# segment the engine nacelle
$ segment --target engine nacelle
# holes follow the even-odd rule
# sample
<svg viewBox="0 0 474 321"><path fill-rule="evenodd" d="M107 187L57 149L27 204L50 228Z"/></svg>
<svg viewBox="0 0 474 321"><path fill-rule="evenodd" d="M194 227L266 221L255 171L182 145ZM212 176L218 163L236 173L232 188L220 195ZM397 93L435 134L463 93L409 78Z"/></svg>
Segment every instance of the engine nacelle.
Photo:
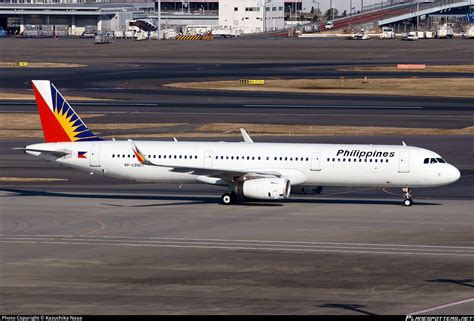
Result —
<svg viewBox="0 0 474 321"><path fill-rule="evenodd" d="M300 185L296 186L292 186L291 193L294 194L310 195L319 194L322 192L323 188L322 186L305 186Z"/></svg>
<svg viewBox="0 0 474 321"><path fill-rule="evenodd" d="M284 178L258 178L241 182L238 187L239 191L244 196L249 198L260 199L284 199L289 197L290 192L291 188L290 181Z"/></svg>

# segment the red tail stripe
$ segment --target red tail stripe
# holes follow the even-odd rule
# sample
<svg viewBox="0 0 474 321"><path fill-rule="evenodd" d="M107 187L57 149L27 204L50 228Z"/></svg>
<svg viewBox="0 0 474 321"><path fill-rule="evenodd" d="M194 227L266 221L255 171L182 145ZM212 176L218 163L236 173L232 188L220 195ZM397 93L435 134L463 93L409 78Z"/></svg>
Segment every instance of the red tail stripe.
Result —
<svg viewBox="0 0 474 321"><path fill-rule="evenodd" d="M41 121L44 137L47 142L69 142L71 141L69 137L60 124L40 93L38 89L33 84L33 88L35 93L36 101Z"/></svg>

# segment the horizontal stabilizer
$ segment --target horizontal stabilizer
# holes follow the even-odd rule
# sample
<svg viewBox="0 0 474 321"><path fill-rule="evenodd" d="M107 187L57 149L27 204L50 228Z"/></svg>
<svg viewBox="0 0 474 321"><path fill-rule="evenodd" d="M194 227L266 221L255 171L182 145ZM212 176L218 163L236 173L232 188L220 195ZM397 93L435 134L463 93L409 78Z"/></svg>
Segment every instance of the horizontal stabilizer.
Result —
<svg viewBox="0 0 474 321"><path fill-rule="evenodd" d="M31 151L32 152L37 152L50 154L55 156L60 157L70 154L70 152L54 150L50 150L36 149L19 147L17 148L13 148L11 149L18 150L22 150L25 152Z"/></svg>

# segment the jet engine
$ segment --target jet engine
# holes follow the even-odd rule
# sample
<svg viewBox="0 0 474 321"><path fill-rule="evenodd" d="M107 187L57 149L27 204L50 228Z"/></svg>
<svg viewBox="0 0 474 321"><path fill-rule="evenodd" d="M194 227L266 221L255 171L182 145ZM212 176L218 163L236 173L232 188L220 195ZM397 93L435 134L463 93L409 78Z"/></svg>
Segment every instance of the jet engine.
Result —
<svg viewBox="0 0 474 321"><path fill-rule="evenodd" d="M290 192L291 188L290 181L284 178L258 178L240 182L238 185L238 193L243 195L245 197L257 199L284 199L289 197Z"/></svg>

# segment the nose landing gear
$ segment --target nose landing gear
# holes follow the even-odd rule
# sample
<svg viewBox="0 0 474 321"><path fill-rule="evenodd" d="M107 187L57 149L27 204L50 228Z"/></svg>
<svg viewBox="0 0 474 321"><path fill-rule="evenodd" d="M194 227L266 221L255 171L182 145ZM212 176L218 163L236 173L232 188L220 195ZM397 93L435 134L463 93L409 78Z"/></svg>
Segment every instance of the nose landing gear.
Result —
<svg viewBox="0 0 474 321"><path fill-rule="evenodd" d="M402 189L402 190L404 194L404 198L403 205L406 206L411 206L413 205L413 201L411 197L411 189L407 187L405 188Z"/></svg>

